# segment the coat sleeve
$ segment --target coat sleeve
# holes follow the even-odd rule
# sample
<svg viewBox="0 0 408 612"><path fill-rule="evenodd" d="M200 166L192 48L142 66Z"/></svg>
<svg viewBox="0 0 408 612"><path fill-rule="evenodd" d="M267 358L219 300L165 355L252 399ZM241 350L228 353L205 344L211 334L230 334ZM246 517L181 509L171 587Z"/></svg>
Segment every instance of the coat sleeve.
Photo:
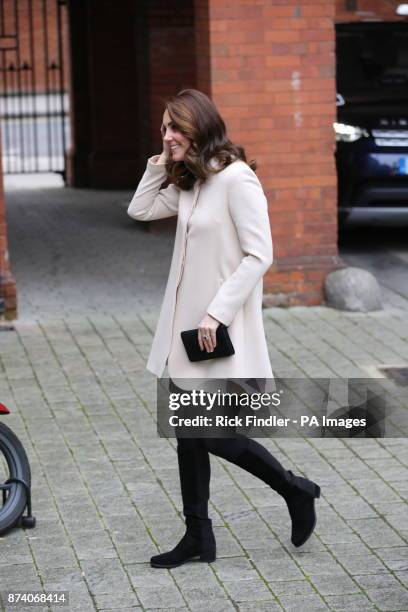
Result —
<svg viewBox="0 0 408 612"><path fill-rule="evenodd" d="M166 178L165 164L155 164L153 160L157 159L158 156L154 156L148 159L146 169L127 210L128 215L137 220L144 221L148 221L170 217L178 214L178 207L180 190L173 184L164 189L159 189Z"/></svg>
<svg viewBox="0 0 408 612"><path fill-rule="evenodd" d="M225 280L207 309L207 313L226 325L230 325L241 306L245 303L258 281L262 278L273 262L273 248L267 201L261 185L255 173L249 166L245 165L240 173L232 178L228 190L228 203L230 213L236 228L243 255L242 261L231 276Z"/></svg>

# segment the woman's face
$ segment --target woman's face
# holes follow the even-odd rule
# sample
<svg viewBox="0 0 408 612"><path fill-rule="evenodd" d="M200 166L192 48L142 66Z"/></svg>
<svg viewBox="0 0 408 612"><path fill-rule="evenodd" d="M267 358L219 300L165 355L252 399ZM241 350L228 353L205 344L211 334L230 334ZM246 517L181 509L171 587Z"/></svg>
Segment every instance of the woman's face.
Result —
<svg viewBox="0 0 408 612"><path fill-rule="evenodd" d="M183 161L186 151L190 148L191 141L180 132L174 125L166 108L163 116L163 120L161 128L162 137L169 150L171 161Z"/></svg>

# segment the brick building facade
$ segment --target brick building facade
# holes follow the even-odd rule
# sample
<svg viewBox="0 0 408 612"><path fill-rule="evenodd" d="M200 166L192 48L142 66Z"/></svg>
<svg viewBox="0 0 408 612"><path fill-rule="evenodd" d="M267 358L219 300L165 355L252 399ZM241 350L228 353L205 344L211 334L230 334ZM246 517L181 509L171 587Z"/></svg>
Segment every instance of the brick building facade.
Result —
<svg viewBox="0 0 408 612"><path fill-rule="evenodd" d="M145 2L104 0L72 1L68 2L71 69L70 78L71 117L73 146L67 157L68 183L73 186L107 188L134 188L144 169L146 157L161 150L160 126L163 110L163 99L183 87L196 87L211 96L226 122L231 140L245 147L248 158L258 160L258 174L268 198L274 246L274 263L264 280L266 303L279 305L318 304L323 301L323 282L328 272L342 265L337 250L337 191L333 123L336 117L335 96L335 22L370 18L394 20L397 3L380 0L163 0ZM0 295L4 294L10 314L16 307L15 294L7 257L6 227L3 196L0 202Z"/></svg>

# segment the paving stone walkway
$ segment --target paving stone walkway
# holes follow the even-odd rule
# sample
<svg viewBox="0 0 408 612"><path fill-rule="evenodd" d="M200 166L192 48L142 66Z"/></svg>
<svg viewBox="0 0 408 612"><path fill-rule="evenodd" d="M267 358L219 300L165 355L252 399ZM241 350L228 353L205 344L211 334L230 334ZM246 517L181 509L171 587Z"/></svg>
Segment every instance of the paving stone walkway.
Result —
<svg viewBox="0 0 408 612"><path fill-rule="evenodd" d="M175 441L157 437L155 418L155 378L144 368L159 310L141 296L118 298L119 285L115 285L121 257L126 277L129 256L109 249L120 244L120 231L114 228L111 248L106 240L105 258L115 263L104 268L97 235L107 240L109 223L100 219L98 232L88 217L89 237L75 240L74 215L84 232L84 215L90 215L90 194L84 210L59 203L67 216L65 239L58 252L68 249L69 237L83 250L68 255L66 273L73 279L82 259L87 263L81 282L84 300L76 293L72 310L51 283L49 303L45 294L23 286L37 249L24 239L25 256L19 249L18 234L28 237L28 228L42 212L28 209L29 196L20 195L15 204L11 241L21 286L21 315L12 331L0 331L0 398L13 412L3 420L20 436L29 456L33 477L33 504L38 526L33 530L15 529L0 539L0 590L69 590L71 611L113 610L270 611L367 610L408 611L408 446L406 437L382 439L265 439L261 440L287 468L307 475L321 484L322 496L317 502L318 524L307 545L297 550L290 544L290 521L284 501L260 481L223 460L211 456L212 474L211 509L219 554L215 564L189 564L173 570L154 570L148 565L149 556L172 547L183 533ZM385 310L368 314L344 313L323 306L264 309L264 322L275 376L314 377L380 376L379 366L392 364L408 366L408 309L406 299L383 287ZM65 233L58 223L58 210L51 214L51 194L46 195L43 241L39 269L44 271L51 265L46 245L55 244L54 232ZM125 224L122 228L122 240L138 235L144 248L154 253L161 241ZM109 299L98 307L92 296L102 297L105 286ZM153 269L164 279L163 258ZM98 197L102 209L113 205Z"/></svg>
<svg viewBox="0 0 408 612"><path fill-rule="evenodd" d="M70 590L70 609L75 610L277 610L408 610L408 532L407 493L408 445L406 439L286 439L262 440L286 467L306 474L321 484L317 529L309 542L299 550L290 544L290 521L283 500L259 480L222 460L212 457L212 513L220 556L213 565L191 564L170 571L152 570L147 563L150 556L173 545L183 532L177 466L174 440L158 439L155 422L155 379L143 369L157 313L124 315L52 318L16 321L15 331L1 332L0 399L13 410L6 422L19 434L28 452L33 474L33 499L39 526L33 531L14 530L0 540L0 571L2 588ZM324 307L264 310L265 324L276 376L367 376L367 371L385 362L408 363L408 314L401 310L364 315L338 312Z"/></svg>

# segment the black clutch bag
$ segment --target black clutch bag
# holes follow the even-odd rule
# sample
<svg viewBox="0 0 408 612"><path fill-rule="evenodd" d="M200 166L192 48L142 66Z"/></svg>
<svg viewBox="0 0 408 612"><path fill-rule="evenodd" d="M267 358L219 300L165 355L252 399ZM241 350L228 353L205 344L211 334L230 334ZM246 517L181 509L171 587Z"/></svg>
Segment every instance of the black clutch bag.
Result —
<svg viewBox="0 0 408 612"><path fill-rule="evenodd" d="M217 343L213 352L201 351L198 341L198 329L194 329L181 332L181 337L188 356L189 360L193 362L223 357L227 357L233 355L235 351L229 336L227 327L223 324L220 324L216 331L216 339Z"/></svg>

